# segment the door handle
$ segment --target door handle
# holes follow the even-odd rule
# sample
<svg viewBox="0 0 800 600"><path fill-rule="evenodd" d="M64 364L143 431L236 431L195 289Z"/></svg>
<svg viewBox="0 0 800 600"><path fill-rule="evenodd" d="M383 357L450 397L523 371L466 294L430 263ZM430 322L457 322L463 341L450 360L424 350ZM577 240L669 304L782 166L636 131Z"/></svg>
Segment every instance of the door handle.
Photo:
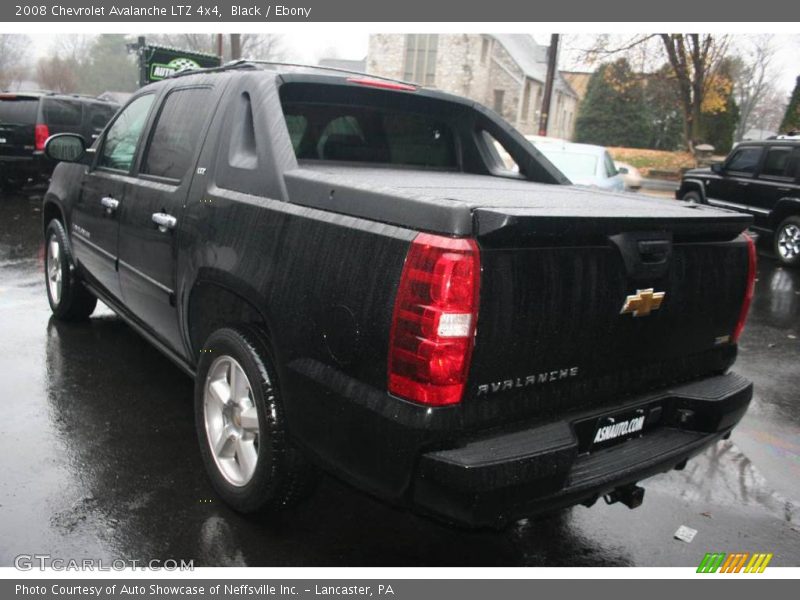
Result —
<svg viewBox="0 0 800 600"><path fill-rule="evenodd" d="M175 228L177 224L177 220L174 216L164 213L152 213L152 220L158 227L159 231L164 233Z"/></svg>
<svg viewBox="0 0 800 600"><path fill-rule="evenodd" d="M748 182L737 181L737 184L741 186L745 187L750 185L750 183Z"/></svg>
<svg viewBox="0 0 800 600"><path fill-rule="evenodd" d="M118 208L119 204L118 200L111 197L102 197L101 200L101 205L106 208L109 213L114 211Z"/></svg>

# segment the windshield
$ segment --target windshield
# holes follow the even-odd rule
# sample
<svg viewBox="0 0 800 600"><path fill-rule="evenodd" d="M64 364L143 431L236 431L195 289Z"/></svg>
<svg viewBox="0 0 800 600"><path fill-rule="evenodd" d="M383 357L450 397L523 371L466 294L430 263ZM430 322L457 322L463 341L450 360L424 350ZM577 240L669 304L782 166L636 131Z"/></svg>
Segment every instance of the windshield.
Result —
<svg viewBox="0 0 800 600"><path fill-rule="evenodd" d="M571 152L566 150L548 148L542 144L536 147L563 173L570 179L581 177L592 177L596 175L597 169L598 157L592 154Z"/></svg>
<svg viewBox="0 0 800 600"><path fill-rule="evenodd" d="M38 99L30 98L0 98L0 123L19 124L35 124L38 105Z"/></svg>

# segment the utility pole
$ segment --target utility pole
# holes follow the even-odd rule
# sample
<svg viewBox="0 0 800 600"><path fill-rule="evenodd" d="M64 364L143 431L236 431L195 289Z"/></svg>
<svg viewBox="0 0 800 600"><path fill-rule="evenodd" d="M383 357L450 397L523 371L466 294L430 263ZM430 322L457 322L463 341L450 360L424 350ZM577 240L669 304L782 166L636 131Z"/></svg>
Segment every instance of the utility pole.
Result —
<svg viewBox="0 0 800 600"><path fill-rule="evenodd" d="M548 62L547 73L541 111L539 129L539 136L547 136L550 109L555 77L556 76L559 34L552 34L548 54Z"/></svg>
<svg viewBox="0 0 800 600"><path fill-rule="evenodd" d="M223 50L224 46L223 41L223 34L219 33L220 34L216 34L217 54L219 57L221 65L224 62L223 57Z"/></svg>
<svg viewBox="0 0 800 600"><path fill-rule="evenodd" d="M231 60L237 60L241 58L241 34L230 34L230 42L231 56Z"/></svg>

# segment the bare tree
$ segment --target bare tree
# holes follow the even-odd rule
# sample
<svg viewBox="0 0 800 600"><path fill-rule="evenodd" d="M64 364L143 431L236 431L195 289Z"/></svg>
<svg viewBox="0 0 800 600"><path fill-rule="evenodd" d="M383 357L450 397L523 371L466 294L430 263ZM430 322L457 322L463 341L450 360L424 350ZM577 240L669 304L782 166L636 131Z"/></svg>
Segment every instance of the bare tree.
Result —
<svg viewBox="0 0 800 600"><path fill-rule="evenodd" d="M262 60L275 61L283 60L285 56L284 41L282 36L278 34L241 34L241 53L242 57Z"/></svg>
<svg viewBox="0 0 800 600"><path fill-rule="evenodd" d="M585 59L592 62L614 55L622 54L641 66L643 71L654 70L665 57L673 73L678 92L684 123L684 137L691 151L701 135L701 116L712 94L719 95L719 88L724 86L725 82L720 70L728 53L729 35L687 33L640 34L612 41L611 36L597 36L593 44L584 51Z"/></svg>
<svg viewBox="0 0 800 600"><path fill-rule="evenodd" d="M263 34L241 33L239 37L240 52L242 57L263 60L281 60L284 56L283 37L278 34ZM164 45L191 51L217 54L217 34L183 33L185 34L150 34L145 37L147 41L156 44ZM223 60L230 60L231 54L230 35L224 35L223 40Z"/></svg>
<svg viewBox="0 0 800 600"><path fill-rule="evenodd" d="M38 83L45 89L51 90L64 93L70 93L77 92L79 87L78 73L79 65L73 58L63 58L56 55L49 57L40 59L37 64L36 71L36 78Z"/></svg>
<svg viewBox="0 0 800 600"><path fill-rule="evenodd" d="M0 89L5 89L14 83L22 80L26 73L28 66L28 50L30 46L30 40L26 35L12 34L0 34Z"/></svg>
<svg viewBox="0 0 800 600"><path fill-rule="evenodd" d="M182 33L178 34L150 34L146 36L146 41L156 44L178 48L190 51L216 54L216 34L196 33Z"/></svg>
<svg viewBox="0 0 800 600"><path fill-rule="evenodd" d="M64 34L56 37L53 47L55 54L63 59L75 61L77 63L83 63L87 61L91 54L91 49L95 41L96 36L87 34Z"/></svg>
<svg viewBox="0 0 800 600"><path fill-rule="evenodd" d="M772 64L775 54L775 50L771 35L759 35L745 38L743 46L739 50L739 55L733 60L734 70L734 96L740 111L740 120L735 132L735 140L740 141L746 132L754 126L754 118L757 112L762 125L770 112L771 107L763 106L764 102L774 102L775 95L774 76L772 69Z"/></svg>

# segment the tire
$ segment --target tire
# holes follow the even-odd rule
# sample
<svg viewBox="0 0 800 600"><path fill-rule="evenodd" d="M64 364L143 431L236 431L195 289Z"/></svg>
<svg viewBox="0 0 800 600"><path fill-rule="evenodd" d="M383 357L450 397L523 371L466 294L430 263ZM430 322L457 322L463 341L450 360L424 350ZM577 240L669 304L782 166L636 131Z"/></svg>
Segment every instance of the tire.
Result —
<svg viewBox="0 0 800 600"><path fill-rule="evenodd" d="M276 375L273 359L264 335L254 328L225 328L212 332L201 351L195 383L195 422L202 459L213 486L221 498L235 510L244 514L264 510L275 511L298 503L310 494L316 480L316 470L290 441L286 429L282 396ZM231 395L239 399L231 402ZM239 391L232 395L231 388Z"/></svg>
<svg viewBox="0 0 800 600"><path fill-rule="evenodd" d="M87 319L95 309L97 300L84 286L78 277L64 227L58 219L52 219L47 227L45 237L45 281L48 300L53 314L56 319L64 321L79 321Z"/></svg>
<svg viewBox="0 0 800 600"><path fill-rule="evenodd" d="M781 263L787 266L795 267L800 266L800 216L790 216L782 221L775 231L773 238L773 250L775 255Z"/></svg>
<svg viewBox="0 0 800 600"><path fill-rule="evenodd" d="M695 191L688 191L682 198L682 200L688 203L697 204L704 204L702 197L699 192Z"/></svg>

